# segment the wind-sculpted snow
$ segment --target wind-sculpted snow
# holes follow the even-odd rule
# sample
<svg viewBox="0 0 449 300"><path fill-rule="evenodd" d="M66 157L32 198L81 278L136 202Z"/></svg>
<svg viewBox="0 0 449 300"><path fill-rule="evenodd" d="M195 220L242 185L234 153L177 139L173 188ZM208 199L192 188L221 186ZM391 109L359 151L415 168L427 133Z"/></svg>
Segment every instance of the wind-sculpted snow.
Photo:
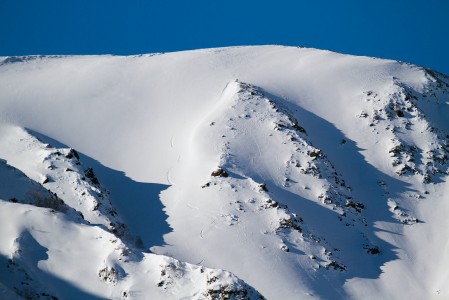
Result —
<svg viewBox="0 0 449 300"><path fill-rule="evenodd" d="M51 213L43 209L15 203L8 203L2 200L0 203L2 220L9 220L8 231L3 229L0 236L2 240L1 255L1 271L0 280L9 290L26 299L71 299L75 298L92 299L177 299L185 297L196 299L215 299L219 297L226 299L263 299L256 291L228 272L201 267L183 263L168 257L152 254L141 254L129 248L113 235L95 226L85 226L72 222L67 222L62 215ZM4 249L8 245L12 249Z"/></svg>
<svg viewBox="0 0 449 300"><path fill-rule="evenodd" d="M358 117L365 118L371 128L371 134L380 136L376 138L385 145L390 144L388 152L391 157L391 165L398 176L418 175L424 183L431 183L448 174L449 169L448 158L449 137L445 131L432 126L432 121L427 119L425 114L420 107L423 101L433 101L426 97L432 98L432 90L430 86L425 94L420 94L396 81L392 87L392 91L385 97L380 97L376 92L367 91L362 99L371 104L371 112L362 111ZM443 93L448 93L448 87L441 89Z"/></svg>
<svg viewBox="0 0 449 300"><path fill-rule="evenodd" d="M0 187L0 197L12 203L18 203L34 205L34 206L48 208L53 212L62 212L81 223L84 219L83 215L69 206L60 198L49 190L47 190L40 185L29 178L19 170L7 164L7 161L2 159L0 162L1 167L0 170L2 181Z"/></svg>
<svg viewBox="0 0 449 300"><path fill-rule="evenodd" d="M0 298L20 297L35 299L240 299L447 299L449 295L447 240L449 229L448 175L449 167L449 78L437 72L406 63L345 55L313 49L274 46L225 48L138 56L50 56L10 57L0 59L0 263Z"/></svg>
<svg viewBox="0 0 449 300"><path fill-rule="evenodd" d="M352 197L350 188L321 150L313 146L308 140L307 131L280 100L269 99L260 88L239 82L230 82L226 87L215 109L203 119L194 132L189 156L179 168L184 170L174 178L176 184L163 194L169 215L183 215L167 220L175 230L167 236L167 253L186 260L207 262L213 265L220 265L247 280L252 286L259 286L263 295L274 297L274 289L295 290L303 280L304 289L313 284L298 276L284 277L275 289L258 274L270 271L282 274L294 274L297 269L313 272L317 282L326 282L330 272L338 272L332 276L344 278L353 260L369 259L370 255L379 254L379 249L365 234L367 224L363 214L365 206ZM314 215L308 215L300 208L307 205L315 206ZM330 295L335 288L323 287L317 294ZM307 221L313 218L328 224L310 226ZM345 252L351 259L346 262L338 252ZM330 233L328 227L329 223L340 230ZM184 240L194 241L195 247L185 243L175 244ZM259 252L256 257L248 257L248 252ZM237 257L246 257L245 264L241 264ZM227 249L226 253L216 257L223 247ZM183 205L183 198L188 201ZM338 239L334 238L338 231Z"/></svg>
<svg viewBox="0 0 449 300"><path fill-rule="evenodd" d="M48 144L44 144L22 128L5 126L2 131L2 147L9 148L1 154L9 158L35 178L41 179L41 183L36 182L17 169L7 164L6 160L0 160L0 217L2 221L0 256L1 280L5 295L30 299L80 298L87 299L152 299L156 298L175 299L186 297L194 299L264 299L259 293L229 272L191 265L164 256L140 252L143 244L131 236L107 197L108 191L102 188L92 169L83 167L80 161L80 155L73 149L53 148ZM51 190L59 192L59 197Z"/></svg>
<svg viewBox="0 0 449 300"><path fill-rule="evenodd" d="M79 211L85 220L94 224L100 224L112 232L117 233L121 238L131 239L125 225L121 221L111 204L108 198L109 191L102 187L92 168L83 166L79 155L75 149L67 148L55 148L49 144L45 144L21 128L10 126L5 126L2 131L2 140L0 144L2 148L9 148L9 153L3 153L3 157L7 159L11 163L27 172L30 177L41 184L55 195L59 194L63 197L69 206Z"/></svg>

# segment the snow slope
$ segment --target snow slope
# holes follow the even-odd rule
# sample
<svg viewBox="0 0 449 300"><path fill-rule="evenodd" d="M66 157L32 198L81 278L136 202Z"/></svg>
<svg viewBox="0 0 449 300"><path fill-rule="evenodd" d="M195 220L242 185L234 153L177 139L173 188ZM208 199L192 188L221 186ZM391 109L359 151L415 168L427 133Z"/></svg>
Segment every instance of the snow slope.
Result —
<svg viewBox="0 0 449 300"><path fill-rule="evenodd" d="M449 78L432 70L400 62L345 55L313 49L273 46L200 50L175 53L134 56L9 57L0 59L0 137L1 179L1 267L14 275L0 277L0 293L24 296L69 298L174 298L259 298L259 293L268 299L444 299L449 297L448 256L448 185L446 181L449 169Z"/></svg>
<svg viewBox="0 0 449 300"><path fill-rule="evenodd" d="M4 126L2 132L2 149L9 149L5 155L29 173L39 177L38 169L48 181L40 184L17 169L7 164L5 160L0 161L0 172L2 180L0 187L0 198L2 226L0 230L1 244L0 248L2 269L0 277L6 298L15 299L21 296L25 299L112 299L140 299L183 298L204 299L219 295L259 299L258 293L228 272L187 264L165 256L142 252L142 241L136 241L129 234L126 227L117 221L118 215L106 199L98 182L87 172L82 175L77 167L60 169L74 160L79 164L79 155L72 149L52 149L49 144L43 144L20 127ZM67 202L62 201L53 191L57 191Z"/></svg>

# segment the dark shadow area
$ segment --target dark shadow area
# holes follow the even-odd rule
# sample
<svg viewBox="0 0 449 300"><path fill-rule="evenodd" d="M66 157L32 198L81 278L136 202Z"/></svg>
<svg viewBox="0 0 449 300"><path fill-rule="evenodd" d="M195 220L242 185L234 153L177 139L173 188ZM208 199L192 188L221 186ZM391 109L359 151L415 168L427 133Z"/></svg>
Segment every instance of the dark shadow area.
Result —
<svg viewBox="0 0 449 300"><path fill-rule="evenodd" d="M169 187L168 185L142 182L137 182L126 176L124 172L112 169L103 165L98 161L84 154L79 152L80 161L83 166L93 168L101 186L110 191L110 198L112 205L117 211L120 218L128 227L132 235L141 239L146 252L151 246L160 246L164 245L163 235L171 232L172 230L166 220L168 216L164 213L164 207L160 200L159 196L161 192ZM30 133L44 143L48 143L54 147L63 148L69 148L69 147L49 137L31 130L27 129Z"/></svg>
<svg viewBox="0 0 449 300"><path fill-rule="evenodd" d="M82 290L70 283L54 276L38 268L39 261L48 260L47 248L40 245L28 231L24 231L17 240L20 246L20 252L15 259L11 260L0 254L0 282L12 291L17 291L24 299L50 299L50 296L55 296L59 299L75 299L98 300L102 300L107 298L102 298Z"/></svg>
<svg viewBox="0 0 449 300"><path fill-rule="evenodd" d="M160 199L160 193L168 188L169 185L139 182L133 180L126 176L124 172L114 170L104 166L97 161L80 153L81 160L85 165L93 168L101 184L110 191L110 197L112 204L117 210L120 217L129 227L133 235L141 238L144 245L144 249L148 249L153 246L160 246L164 245L164 241L163 236L171 232L172 230L166 220L168 217L164 211L164 207Z"/></svg>

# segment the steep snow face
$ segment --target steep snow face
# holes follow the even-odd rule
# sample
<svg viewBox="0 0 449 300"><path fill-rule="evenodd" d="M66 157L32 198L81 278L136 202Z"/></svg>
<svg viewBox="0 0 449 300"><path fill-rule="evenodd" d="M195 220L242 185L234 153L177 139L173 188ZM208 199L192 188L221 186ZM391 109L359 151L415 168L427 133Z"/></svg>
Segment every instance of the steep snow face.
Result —
<svg viewBox="0 0 449 300"><path fill-rule="evenodd" d="M56 195L60 195L64 198L68 205L81 213L84 219L91 223L100 224L113 230L124 226L115 218L117 214L111 206L111 202L107 199L108 191L102 189L99 182L91 168L82 167L79 154L73 149L55 148L49 144L44 144L35 137L22 128L13 126L2 126L0 133L0 146L3 150L2 157L7 161L24 172L33 180L40 183Z"/></svg>
<svg viewBox="0 0 449 300"><path fill-rule="evenodd" d="M100 186L90 167L83 172L79 154L74 149L54 149L48 144L43 144L34 136L22 129L14 126L4 126L2 130L3 156L10 158L9 164L15 163L32 176L42 179L40 184L4 161L0 160L0 216L2 223L0 230L0 292L3 299L53 299L57 298L66 299L80 298L87 299L213 299L220 297L230 299L264 299L259 293L229 272L189 264L164 256L142 252L143 242L132 237L107 198L102 193L109 193ZM68 165L74 169L61 168ZM50 190L59 191L59 196Z"/></svg>
<svg viewBox="0 0 449 300"><path fill-rule="evenodd" d="M290 111L280 103L280 99L272 100L259 89L244 83L230 82L226 88L216 108L200 123L192 134L192 146L187 158L181 161L179 168L182 172L173 175L174 186L162 194L167 211L170 223L174 230L166 237L167 247L155 250L186 260L205 263L231 270L254 286L259 286L262 293L269 298L290 297L295 294L304 297L318 295L331 295L336 290L328 281L329 272L346 272L346 265L358 260L371 259L366 251L377 249L364 234L366 222L363 216L364 205L352 198L350 189L323 153L308 142L306 130L301 126ZM303 270L321 278L323 286L317 293L310 289L310 280L296 270ZM259 276L270 272L283 279L273 284L271 276ZM350 258L346 263L339 254L333 251L340 251ZM315 212L303 213L309 209Z"/></svg>
<svg viewBox="0 0 449 300"><path fill-rule="evenodd" d="M445 75L408 64L364 57L354 57L320 50L273 46L232 48L127 57L101 56L73 57L12 57L0 59L0 158L6 159L0 172L6 183L2 188L1 213L10 220L2 233L2 256L12 275L0 279L0 294L23 292L18 285L25 278L37 278L30 284L32 293L63 296L75 291L84 297L161 298L259 298L257 291L269 299L338 298L443 299L449 297L446 254L448 230L447 178L449 167L449 79ZM82 282L64 271L73 268L74 274L89 273ZM30 196L29 189L39 191L44 197ZM89 253L90 260L77 264L85 257L79 253ZM60 263L72 254L75 260ZM60 279L69 284L56 287ZM33 217L21 218L28 210ZM47 235L33 229L43 227ZM63 236L72 239L65 246ZM43 206L40 198L50 199ZM33 251L18 251L28 247Z"/></svg>
<svg viewBox="0 0 449 300"><path fill-rule="evenodd" d="M202 299L211 299L217 295L224 297L228 295L234 299L259 299L259 294L228 272L183 263L171 258L153 254L135 254L113 235L95 226L87 226L68 221L61 215L33 206L8 203L2 200L0 204L0 212L3 222L8 222L8 232L2 228L0 237L2 241L2 269L0 279L6 291L15 292L16 296L9 299L14 299L20 296L26 299L53 299L57 297L63 299L81 298L86 299L179 299L183 298ZM3 249L6 245L14 249Z"/></svg>

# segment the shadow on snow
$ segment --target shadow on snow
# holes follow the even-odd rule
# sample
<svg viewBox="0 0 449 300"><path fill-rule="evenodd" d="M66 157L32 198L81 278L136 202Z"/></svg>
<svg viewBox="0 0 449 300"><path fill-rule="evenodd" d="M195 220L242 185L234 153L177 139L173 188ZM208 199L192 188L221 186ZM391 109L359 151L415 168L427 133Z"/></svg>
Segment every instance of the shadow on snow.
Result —
<svg viewBox="0 0 449 300"><path fill-rule="evenodd" d="M102 187L110 191L110 199L113 206L117 211L121 219L128 227L131 234L141 239L145 249L155 246L164 245L164 241L163 236L172 231L166 220L167 216L164 211L164 207L160 200L159 196L161 192L169 187L168 185L142 182L137 182L126 176L124 172L112 169L103 165L98 161L80 152L79 153L81 163L86 167L92 167ZM43 142L51 144L54 147L67 148L69 147L47 136L28 129L31 134Z"/></svg>
<svg viewBox="0 0 449 300"><path fill-rule="evenodd" d="M13 260L9 260L4 256L0 254L0 282L12 291L14 291L25 299L51 299L44 294L55 296L61 299L76 299L99 300L105 299L82 290L78 287L68 282L40 269L37 264L41 261L44 261L48 259L47 249L37 242L30 232L24 231L18 239L20 246L20 254Z"/></svg>
<svg viewBox="0 0 449 300"><path fill-rule="evenodd" d="M343 285L352 278L376 279L382 274L381 267L388 262L398 259L395 247L383 239L378 237L379 233L397 234L377 228L379 222L394 224L402 226L399 221L394 218L387 204L387 197L394 198L405 192L412 191L408 184L382 172L366 161L361 153L363 149L359 148L356 143L348 138L333 124L293 103L264 91L265 96L288 107L301 126L305 128L310 142L325 153L337 171L351 187L355 201L362 202L366 205L363 213L368 225L359 231L345 226L344 222L340 222L336 213L314 202L301 197L272 182L268 182L269 189L279 202L288 205L291 210L304 218L306 226L320 236L325 236L321 233L336 233L325 235L328 245L339 245L339 249L329 249L346 264L348 271L344 272L325 270L318 270L315 278L310 278L309 282L318 296L328 299L348 298ZM379 255L371 255L361 246L365 237L382 251ZM378 182L381 181L387 183L390 194L387 195ZM344 145L340 144L343 139L347 141ZM329 284L324 284L323 279Z"/></svg>

